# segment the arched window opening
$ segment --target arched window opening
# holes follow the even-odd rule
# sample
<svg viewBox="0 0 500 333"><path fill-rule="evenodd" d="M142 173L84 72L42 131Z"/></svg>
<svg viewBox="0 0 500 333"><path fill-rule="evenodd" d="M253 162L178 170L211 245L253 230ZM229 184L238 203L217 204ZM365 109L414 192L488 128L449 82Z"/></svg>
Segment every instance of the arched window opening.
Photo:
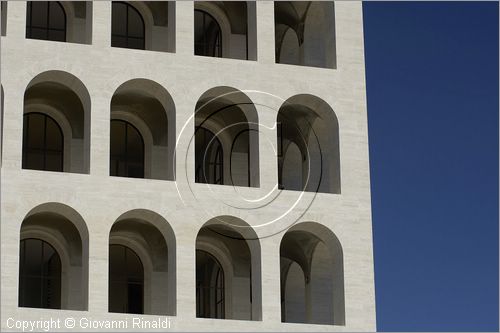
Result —
<svg viewBox="0 0 500 333"><path fill-rule="evenodd" d="M66 14L62 5L59 1L29 1L27 4L26 38L66 42Z"/></svg>
<svg viewBox="0 0 500 333"><path fill-rule="evenodd" d="M281 274L281 310L282 322L306 323L306 307L304 297L306 293L306 285L304 273L302 269L295 261L291 261L282 257L280 258Z"/></svg>
<svg viewBox="0 0 500 333"><path fill-rule="evenodd" d="M48 243L39 239L25 239L20 241L20 260L19 283L19 307L25 307L38 308L61 309L61 261L59 255L53 247Z"/></svg>
<svg viewBox="0 0 500 333"><path fill-rule="evenodd" d="M150 179L169 180L175 180L175 145L176 135L175 126L176 122L175 105L172 98L166 89L156 82L145 79L133 79L125 82L119 86L113 94L110 105L111 133L111 152L110 175L117 175L125 177L134 177ZM124 164L125 159L124 155L135 154ZM133 145L127 149L127 154L125 154L126 145L131 145L133 139ZM133 169L127 171L126 163ZM124 122L131 125L125 127ZM123 137L127 131L127 138Z"/></svg>
<svg viewBox="0 0 500 333"><path fill-rule="evenodd" d="M29 113L24 115L23 120L23 150L22 169L30 169L52 171L63 171L63 157L64 151L63 134L61 129L54 119L42 113Z"/></svg>
<svg viewBox="0 0 500 333"><path fill-rule="evenodd" d="M195 1L194 6L194 43L195 55L228 58L246 60L257 60L256 17L256 7L254 1Z"/></svg>
<svg viewBox="0 0 500 333"><path fill-rule="evenodd" d="M202 183L228 185L246 187L259 187L259 144L258 115L254 104L244 93L236 89L228 87L215 87L204 93L197 102L195 113L195 138L194 142L195 164L195 182Z"/></svg>
<svg viewBox="0 0 500 333"><path fill-rule="evenodd" d="M32 79L26 88L24 95L23 113L24 117L23 138L23 168L31 169L83 173L88 173L90 168L90 133L91 103L90 96L85 86L78 78L71 74L63 71L52 70L40 73Z"/></svg>
<svg viewBox="0 0 500 333"><path fill-rule="evenodd" d="M303 222L295 225L285 233L281 241L280 248L281 312L282 322L336 325L345 325L343 255L340 243L334 234L324 226L314 222Z"/></svg>
<svg viewBox="0 0 500 333"><path fill-rule="evenodd" d="M277 142L278 183L280 189L289 190L341 194L340 156L339 139L339 124L333 109L324 101L318 97L306 94L292 96L280 107L277 117Z"/></svg>
<svg viewBox="0 0 500 333"><path fill-rule="evenodd" d="M286 153L278 156L278 183L279 189L294 190L300 191L304 190L305 181L304 180L303 168L304 160L301 152L297 145L293 142L287 142Z"/></svg>
<svg viewBox="0 0 500 333"><path fill-rule="evenodd" d="M202 127L196 127L195 138L196 151L195 156L195 180L197 183L218 184L223 184L223 154L221 142L219 140L212 132Z"/></svg>
<svg viewBox="0 0 500 333"><path fill-rule="evenodd" d="M218 57L222 57L222 38L220 25L213 16L204 11L196 9L194 14L195 44L195 55Z"/></svg>
<svg viewBox="0 0 500 333"><path fill-rule="evenodd" d="M133 6L125 2L118 2L112 1L112 32L111 45L114 47L118 47L136 49L145 49L145 26L143 17Z"/></svg>
<svg viewBox="0 0 500 333"><path fill-rule="evenodd" d="M225 319L225 297L224 274L222 267L215 257L206 251L196 250L196 303L197 305L196 314L198 318L210 318Z"/></svg>
<svg viewBox="0 0 500 333"><path fill-rule="evenodd" d="M122 313L144 314L143 306L144 300L144 269L141 261L137 254L131 249L122 245L110 245L109 250L109 312Z"/></svg>
<svg viewBox="0 0 500 333"><path fill-rule="evenodd" d="M87 310L88 300L88 232L85 222L79 214L69 206L54 202L49 202L37 206L28 212L21 225L20 232L18 301L19 306L71 310Z"/></svg>
<svg viewBox="0 0 500 333"><path fill-rule="evenodd" d="M125 121L119 120L111 120L111 126L110 161L110 175L113 176L140 178L144 178L144 142L142 136L136 127Z"/></svg>
<svg viewBox="0 0 500 333"><path fill-rule="evenodd" d="M176 315L176 247L175 236L167 221L161 216L151 211L142 209L134 209L123 214L114 222L109 234L109 282L108 303L110 312L127 313L137 313L151 315Z"/></svg>
<svg viewBox="0 0 500 333"><path fill-rule="evenodd" d="M299 65L328 68L336 68L335 14L333 1L277 1L274 3L275 33L275 49L276 63Z"/></svg>
<svg viewBox="0 0 500 333"><path fill-rule="evenodd" d="M246 186L251 187L251 168L250 163L251 159L250 140L250 134L251 134L249 129L244 129L237 133L234 138L231 146L230 159L230 169L231 183L237 185L242 185Z"/></svg>
<svg viewBox="0 0 500 333"><path fill-rule="evenodd" d="M168 52L175 52L175 1L113 1L112 7L111 46L117 47Z"/></svg>
<svg viewBox="0 0 500 333"><path fill-rule="evenodd" d="M319 184L309 177L312 173L310 166L311 148L318 143L313 140L308 143L307 136L313 130L310 124L308 117L295 110L286 109L284 110L280 109L277 118L277 141L278 147L277 151L278 169L278 185L279 189L301 191L317 191ZM321 165L314 171L321 171Z"/></svg>
<svg viewBox="0 0 500 333"><path fill-rule="evenodd" d="M260 244L255 232L246 222L231 216L219 216L207 222L199 231L196 240L196 316L202 318L248 320L261 320L262 313L261 304Z"/></svg>

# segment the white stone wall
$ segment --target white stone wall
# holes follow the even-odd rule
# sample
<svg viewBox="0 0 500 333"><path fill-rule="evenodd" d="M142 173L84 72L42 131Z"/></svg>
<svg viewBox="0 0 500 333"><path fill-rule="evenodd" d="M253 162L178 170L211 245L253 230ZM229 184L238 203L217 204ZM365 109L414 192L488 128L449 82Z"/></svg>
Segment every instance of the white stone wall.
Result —
<svg viewBox="0 0 500 333"><path fill-rule="evenodd" d="M3 158L1 172L1 328L8 331L6 319L74 318L111 319L131 318L135 315L108 313L108 243L111 226L121 214L134 209L148 209L164 217L173 229L176 239L176 315L171 317L171 329L181 331L219 330L224 331L372 331L376 330L367 125L362 14L361 2L336 2L336 69L327 69L275 64L273 2L256 2L257 62L193 56L193 1L176 2L176 53L110 48L111 22L111 1L93 2L92 45L25 39L26 2L8 1L7 36L1 38L1 80L4 91ZM78 311L18 308L19 235L21 223L31 209L45 202L58 202L70 206L82 216L88 228L88 311ZM87 88L91 98L90 141L90 174L58 173L21 169L22 152L23 98L25 88L34 76L49 69L65 71L78 77ZM200 227L208 220L218 215L231 215L241 218L253 227L260 238L262 286L261 291L262 321L196 319L195 274L195 240ZM328 103L334 110L339 121L342 194L320 194L283 191L277 199L259 209L248 210L254 204L243 199L259 199L277 186L277 160L271 144L276 144L275 119L281 103L293 95L305 93L315 95ZM110 102L114 91L123 83L134 78L151 79L166 88L174 100L176 112L176 181L109 177L109 140ZM280 286L280 241L286 227L295 221L313 221L323 224L333 231L342 244L344 257L345 308L345 326L281 323ZM206 90L218 86L230 86L244 91L256 105L260 124L259 142L260 188L251 188L194 184L194 149L189 144L194 131L194 112L197 100ZM291 207L296 206L283 218L271 223ZM152 319L156 316L139 316Z"/></svg>

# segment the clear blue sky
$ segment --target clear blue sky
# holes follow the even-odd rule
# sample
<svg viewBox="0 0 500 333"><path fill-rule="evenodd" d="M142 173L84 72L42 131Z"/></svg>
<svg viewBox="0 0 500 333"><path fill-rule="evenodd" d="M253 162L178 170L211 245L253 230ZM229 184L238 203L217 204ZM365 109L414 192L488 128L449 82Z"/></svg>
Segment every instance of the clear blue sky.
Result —
<svg viewBox="0 0 500 333"><path fill-rule="evenodd" d="M498 331L498 270L498 222L498 183L498 134L499 84L498 3L458 2L364 2L364 20L374 239L377 318L378 331Z"/></svg>

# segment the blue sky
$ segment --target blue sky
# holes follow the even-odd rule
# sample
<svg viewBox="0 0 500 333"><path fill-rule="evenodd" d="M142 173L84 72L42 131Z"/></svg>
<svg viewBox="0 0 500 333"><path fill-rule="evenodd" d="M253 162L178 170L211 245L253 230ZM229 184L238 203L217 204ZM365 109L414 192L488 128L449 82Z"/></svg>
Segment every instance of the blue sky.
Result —
<svg viewBox="0 0 500 333"><path fill-rule="evenodd" d="M499 96L498 65L498 2L364 2L364 20L367 86L372 192L376 288L377 324L378 331L498 331L498 259L498 183L498 123Z"/></svg>

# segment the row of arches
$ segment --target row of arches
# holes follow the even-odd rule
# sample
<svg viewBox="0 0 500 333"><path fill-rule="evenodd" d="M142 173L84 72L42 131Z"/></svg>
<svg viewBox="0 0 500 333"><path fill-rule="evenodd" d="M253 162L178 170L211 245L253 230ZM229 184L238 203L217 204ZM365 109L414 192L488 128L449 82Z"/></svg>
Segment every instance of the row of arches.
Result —
<svg viewBox="0 0 500 333"><path fill-rule="evenodd" d="M89 234L83 218L71 207L58 203L46 203L36 207L27 214L20 228L18 301L20 307L80 310L87 310ZM113 224L109 233L108 264L108 312L165 315L176 315L176 239L173 231L166 219L150 210L137 209L122 214ZM261 255L260 242L255 232L244 220L231 216L219 216L206 222L198 232L195 242L195 285L192 292L196 295L196 316L200 318L255 320L262 320L261 293ZM331 230L320 224L312 222L302 222L293 226L283 235L280 246L281 316L283 322L345 325L344 304L343 257L341 243Z"/></svg>
<svg viewBox="0 0 500 333"><path fill-rule="evenodd" d="M330 68L335 68L335 18L333 1L279 1L274 4L276 62L280 63ZM256 10L254 1L195 1L194 6L194 55L253 60L257 60L257 45ZM112 1L111 46L124 48L171 52L175 52L175 1ZM27 5L26 22L26 38L91 44L92 34L92 1L28 1ZM2 35L6 34L5 15L2 15ZM2 14L7 11L7 2L2 0Z"/></svg>
<svg viewBox="0 0 500 333"><path fill-rule="evenodd" d="M49 71L37 75L28 85L24 95L22 167L26 169L83 173L89 173L91 99L86 87L77 77L63 71ZM146 79L133 79L118 86L110 102L110 126L109 175L114 176L168 180L175 180L176 111L174 101L166 89L156 82ZM245 93L232 87L220 86L208 90L199 98L194 111L194 126L195 182L200 183L252 187L259 187L259 120L256 106ZM278 182L280 189L330 193L340 193L339 125L333 109L323 100L313 95L301 94L287 99L278 111L276 116Z"/></svg>

